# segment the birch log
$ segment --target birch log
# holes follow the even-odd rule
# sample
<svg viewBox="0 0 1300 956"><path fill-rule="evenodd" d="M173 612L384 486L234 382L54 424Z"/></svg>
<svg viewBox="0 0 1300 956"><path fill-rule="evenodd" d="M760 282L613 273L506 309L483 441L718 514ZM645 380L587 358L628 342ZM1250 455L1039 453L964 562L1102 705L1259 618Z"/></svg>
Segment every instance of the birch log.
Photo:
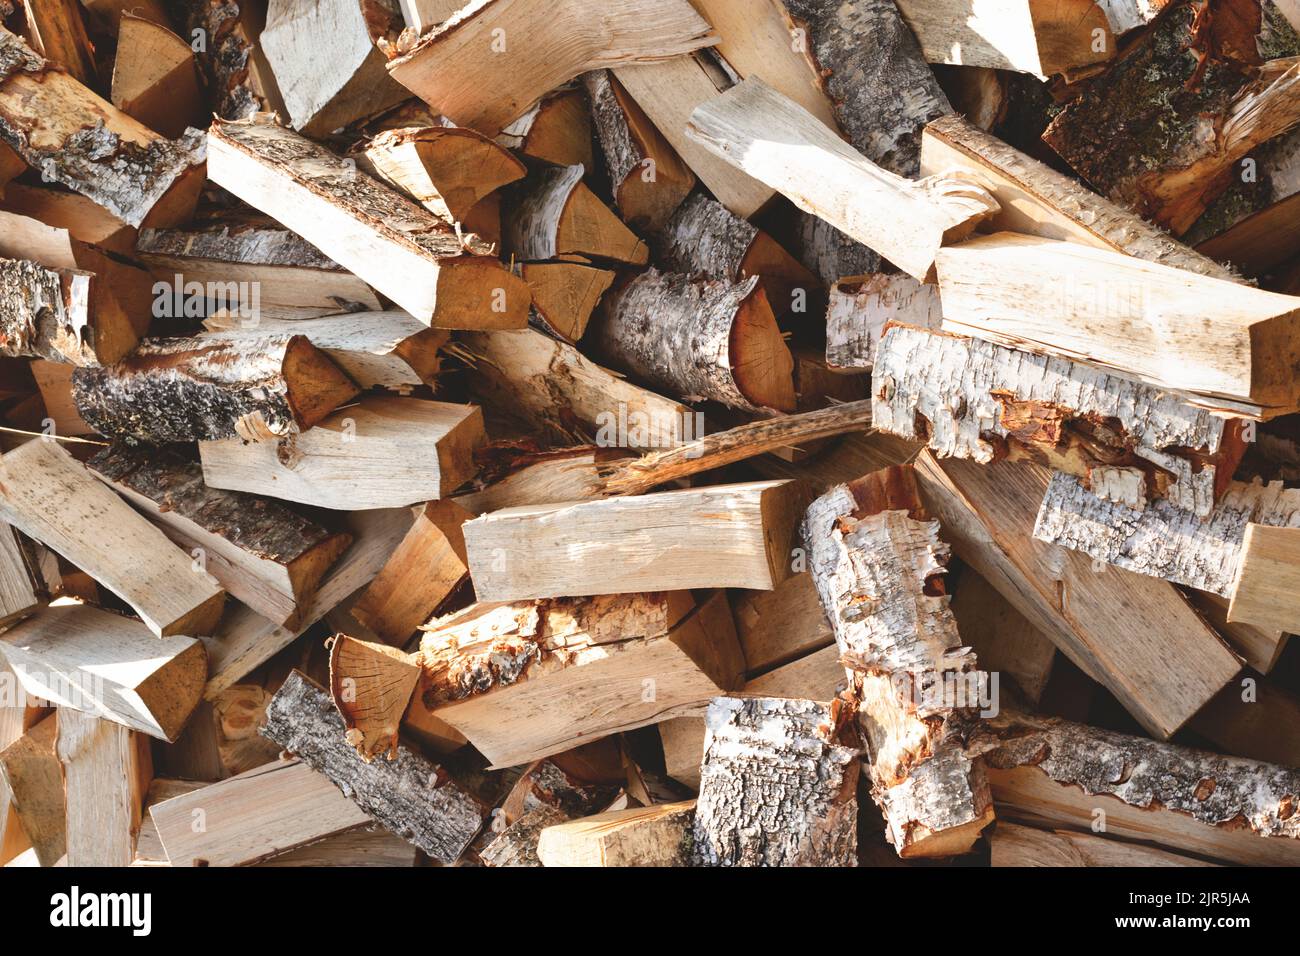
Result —
<svg viewBox="0 0 1300 956"><path fill-rule="evenodd" d="M931 284L924 284L905 274L874 273L870 275L841 278L829 291L826 319L826 363L835 368L872 369L875 351L886 327L893 323L938 330L942 323L942 309L938 286Z"/></svg>
<svg viewBox="0 0 1300 956"><path fill-rule="evenodd" d="M726 280L693 281L685 275L659 272L652 268L607 296L602 304L603 316L592 343L600 357L616 369L626 371L652 388L690 400L709 400L748 411L771 409L792 413L796 403L792 374L793 362L756 276L735 284Z"/></svg>
<svg viewBox="0 0 1300 956"><path fill-rule="evenodd" d="M197 56L207 78L212 113L224 119L242 119L259 112L284 111L278 86L258 42L266 17L258 15L265 4L233 3L223 0L177 0L175 15L184 35L194 39L198 30L205 41ZM121 4L124 0L107 0Z"/></svg>
<svg viewBox="0 0 1300 956"><path fill-rule="evenodd" d="M628 265L644 265L649 260L646 245L607 208L582 181L584 168L579 166L538 168L517 188L516 203L502 226L507 248L522 260L546 260L568 255L610 260Z"/></svg>
<svg viewBox="0 0 1300 956"><path fill-rule="evenodd" d="M694 800L612 811L566 822L553 823L541 831L536 852L541 864L547 867L680 867L692 865Z"/></svg>
<svg viewBox="0 0 1300 956"><path fill-rule="evenodd" d="M1208 515L1244 452L1239 423L1223 419L1168 392L1072 360L1017 351L988 342L902 326L887 329L878 349L873 374L873 424L881 431L924 442L941 457L967 458L984 464L1001 458L1034 460L1087 479L1092 490L1103 497L1139 508L1144 500L1161 497L1200 516Z"/></svg>
<svg viewBox="0 0 1300 956"><path fill-rule="evenodd" d="M742 170L786 195L797 207L821 217L851 237L869 246L921 282L928 277L940 246L965 238L980 222L997 212L998 204L987 191L964 172L912 182L873 163L817 121L811 114L758 80L749 79L695 110L687 127L688 135ZM770 137L772 128L784 131L780 141Z"/></svg>

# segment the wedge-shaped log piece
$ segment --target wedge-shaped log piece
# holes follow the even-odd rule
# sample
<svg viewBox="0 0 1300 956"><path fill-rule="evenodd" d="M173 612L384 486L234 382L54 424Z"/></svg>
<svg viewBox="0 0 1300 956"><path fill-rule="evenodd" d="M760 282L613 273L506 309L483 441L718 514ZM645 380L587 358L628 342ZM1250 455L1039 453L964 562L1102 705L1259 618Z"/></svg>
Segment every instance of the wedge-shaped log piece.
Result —
<svg viewBox="0 0 1300 956"><path fill-rule="evenodd" d="M330 656L330 694L347 730L346 739L367 762L379 755L392 760L397 754L399 728L422 673L418 662L397 648L364 641L340 633L333 638Z"/></svg>
<svg viewBox="0 0 1300 956"><path fill-rule="evenodd" d="M343 720L334 708L328 693L295 670L271 701L262 733L329 779L371 817L397 835L414 844L438 862L449 866L461 856L484 822L486 810L471 793L449 778L438 766L404 745L399 745L396 759L365 762L347 742Z"/></svg>
<svg viewBox="0 0 1300 956"><path fill-rule="evenodd" d="M926 450L917 459L915 469L928 512L936 517L955 554L984 577L1086 674L1105 686L1153 736L1166 740L1238 674L1241 662L1174 585L1115 567L1098 574L1090 558L1036 541L1032 536L1036 510L1048 486L1051 474L1033 465L996 462L984 465L954 460L939 462ZM1124 619L1126 627L1117 631L1114 621Z"/></svg>
<svg viewBox="0 0 1300 956"><path fill-rule="evenodd" d="M1043 140L1096 189L1179 237L1231 183L1233 168L1255 148L1300 123L1300 58L1275 59L1260 64L1255 38L1245 16L1212 16L1208 22L1201 7L1189 4L1171 8L1125 55L1058 114L1043 134ZM1157 149L1144 138L1153 128L1162 132Z"/></svg>
<svg viewBox="0 0 1300 956"><path fill-rule="evenodd" d="M530 324L567 343L574 344L581 339L600 299L613 283L616 272L577 262L556 261L521 264L521 273L533 296L533 311L530 317Z"/></svg>
<svg viewBox="0 0 1300 956"><path fill-rule="evenodd" d="M968 0L930 0L899 0L899 11L917 38L927 62L1025 72L1043 77L1070 72L1111 59L1118 48L1102 3L1092 0L1065 0L1059 3L1045 4L1014 0L983 6Z"/></svg>
<svg viewBox="0 0 1300 956"><path fill-rule="evenodd" d="M1295 343L1300 325L1300 298L1262 291L1082 245L1008 233L976 238L938 253L937 271L946 331L991 339L1007 346L1047 352L1110 367L1156 385L1259 404L1275 413L1296 409L1300 394L1293 368L1300 356ZM1207 309L1215 316L1213 323L1204 322Z"/></svg>
<svg viewBox="0 0 1300 956"><path fill-rule="evenodd" d="M387 65L394 79L455 123L494 136L545 93L589 70L682 55L713 42L709 26L685 0L669 0L649 6L644 0L563 0L540 5L534 0L474 0L422 38L413 50ZM527 40L510 39L527 22Z"/></svg>
<svg viewBox="0 0 1300 956"><path fill-rule="evenodd" d="M1300 607L1297 603L1297 562L1300 558L1300 529L1293 525L1283 528L1251 523L1246 528L1242 546L1240 563L1233 587L1227 618L1229 622L1243 622L1288 633L1300 631Z"/></svg>
<svg viewBox="0 0 1300 956"><path fill-rule="evenodd" d="M305 320L279 320L262 318L251 327L243 327L241 320L207 320L206 324L212 331L202 336L202 340L241 342L251 350L259 349L262 339L288 334L301 334L333 360L346 375L362 389L382 387L404 392L421 385L434 386L440 365L439 349L448 342L449 334L442 330L429 328L400 309L378 312L351 312Z"/></svg>
<svg viewBox="0 0 1300 956"><path fill-rule="evenodd" d="M189 637L172 637L161 643L140 622L86 605L64 604L52 606L0 636L0 649L28 693L56 704L111 720L161 740L175 741L199 701L207 675L207 655L201 642Z"/></svg>
<svg viewBox="0 0 1300 956"><path fill-rule="evenodd" d="M942 323L942 309L938 287L933 284L924 284L905 274L874 273L870 275L841 278L829 291L826 319L826 363L835 368L872 369L875 351L886 328L893 323L938 330Z"/></svg>
<svg viewBox="0 0 1300 956"><path fill-rule="evenodd" d="M152 776L149 738L117 723L64 707L58 713L57 753L64 769L66 812L66 865L70 867L128 867L134 858L135 842L142 823L143 804Z"/></svg>
<svg viewBox="0 0 1300 956"><path fill-rule="evenodd" d="M518 328L526 324L529 298L526 286L489 255L492 249L475 235L460 236L450 224L363 173L328 150L290 131L262 124L218 122L209 132L210 179L308 240L337 263L364 280L421 321L438 328Z"/></svg>
<svg viewBox="0 0 1300 956"><path fill-rule="evenodd" d="M81 4L75 0L51 0L43 3L36 0L21 0L20 4L26 16L26 33L36 51L84 84L94 85L96 81L96 69L94 54L82 17Z"/></svg>
<svg viewBox="0 0 1300 956"><path fill-rule="evenodd" d="M660 228L689 194L696 181L696 177L608 70L597 70L583 75L583 82L590 100L594 127L603 152L612 187L614 202L624 220L637 231Z"/></svg>
<svg viewBox="0 0 1300 956"><path fill-rule="evenodd" d="M790 412L796 410L792 360L757 276L735 283L728 280L694 280L681 273L662 273L652 268L608 295L602 304L602 318L592 341L598 355L616 369L625 371L655 389L690 400L706 399L748 411L768 409Z"/></svg>
<svg viewBox="0 0 1300 956"><path fill-rule="evenodd" d="M171 867L252 865L295 848L369 824L372 818L321 774L297 759L271 762L226 780L173 797L151 806L149 811ZM203 827L194 826L197 819L203 820Z"/></svg>
<svg viewBox="0 0 1300 956"><path fill-rule="evenodd" d="M15 817L30 842L40 866L54 867L65 853L66 842L64 790L63 774L56 749L57 737L57 715L51 713L6 748L0 749L0 784L8 788L11 814Z"/></svg>
<svg viewBox="0 0 1300 956"><path fill-rule="evenodd" d="M1139 510L1096 497L1079 478L1058 473L1053 479L1041 504L1034 531L1036 539L1080 551L1106 563L1231 598L1244 554L1243 544L1248 524L1300 527L1300 490L1284 488L1281 482L1232 483L1207 518L1200 518L1160 500Z"/></svg>
<svg viewBox="0 0 1300 956"><path fill-rule="evenodd" d="M220 618L225 594L215 579L166 538L164 534L122 500L54 442L38 438L5 454L0 462L0 518L47 545L132 606L151 631L159 636L212 634Z"/></svg>
<svg viewBox="0 0 1300 956"><path fill-rule="evenodd" d="M94 345L100 338L91 318L89 303L94 276L90 273L65 269L48 269L34 261L0 258L0 355L43 359L80 364L97 364Z"/></svg>
<svg viewBox="0 0 1300 956"><path fill-rule="evenodd" d="M646 245L617 218L582 181L583 166L562 167L539 167L519 186L514 206L504 225L507 248L517 257L527 260L546 260L569 254L636 265L645 265L649 255Z"/></svg>
<svg viewBox="0 0 1300 956"><path fill-rule="evenodd" d="M718 587L770 590L788 575L798 491L792 482L741 483L587 502L509 508L481 516L463 526L472 579L479 600L492 601Z"/></svg>
<svg viewBox="0 0 1300 956"><path fill-rule="evenodd" d="M220 0L181 0L175 11L177 24L183 35L193 37L198 30L208 41L197 53L206 77L211 113L225 119L241 119L256 113L287 112L268 63L258 41L265 24L265 4L241 4L225 3ZM121 4L125 0L93 0ZM142 12L140 5L130 4L138 12Z"/></svg>
<svg viewBox="0 0 1300 956"><path fill-rule="evenodd" d="M326 572L351 543L351 535L333 532L273 500L206 486L199 463L162 450L143 451L117 447L103 450L88 462L89 468L150 519L187 552L202 555L204 566L231 595L276 623L295 627Z"/></svg>
<svg viewBox="0 0 1300 956"><path fill-rule="evenodd" d="M1261 866L1293 865L1300 856L1300 822L1293 810L1300 793L1300 771L1186 748L1064 721L1004 711L997 719L981 721L971 750L984 753L995 801L1008 816L1088 830L1103 811L1109 837L1156 843L1175 851L1235 864Z"/></svg>
<svg viewBox="0 0 1300 956"><path fill-rule="evenodd" d="M203 127L207 120L199 70L194 51L189 44L166 27L148 18L124 11L118 25L118 42L112 77L111 100L116 108L166 137L180 138L189 127Z"/></svg>
<svg viewBox="0 0 1300 956"><path fill-rule="evenodd" d="M514 506L591 499L599 496L597 492L601 470L606 463L626 456L618 449L602 449L589 446L575 446L540 452L528 452L522 455L507 468L505 474L480 489L455 496L452 500L475 515Z"/></svg>
<svg viewBox="0 0 1300 956"><path fill-rule="evenodd" d="M803 535L809 550L809 567L843 659L853 675L862 732L867 742L873 798L885 815L887 837L901 857L944 857L968 852L994 815L982 766L964 755L962 745L988 677L978 671L974 651L963 646L941 582L949 555L948 546L939 540L939 524L926 517L911 468L899 467L871 474L848 485L837 486L811 504L804 518Z"/></svg>
<svg viewBox="0 0 1300 956"><path fill-rule="evenodd" d="M203 184L204 138L198 130L189 130L178 140L168 140L117 109L68 74L44 60L15 35L0 28L0 138L28 164L47 177L94 201L127 225L138 227L147 220L153 225L166 226L187 220L192 214Z"/></svg>
<svg viewBox="0 0 1300 956"><path fill-rule="evenodd" d="M1180 243L1127 208L1097 194L1075 180L1030 157L958 115L952 114L934 119L924 130L921 153L921 175L939 175L955 169L967 170L986 187L1001 207L986 225L990 229L1071 241L1124 253L1145 260L1228 281L1242 281L1230 269Z"/></svg>
<svg viewBox="0 0 1300 956"><path fill-rule="evenodd" d="M1046 830L1001 822L989 838L991 867L1205 867L1218 865L1195 858L1158 849L1145 845L1065 830Z"/></svg>
<svg viewBox="0 0 1300 956"><path fill-rule="evenodd" d="M910 29L892 0L769 0L782 9L792 36L787 45L802 52L851 145L886 170L910 178L916 177L921 131L927 122L952 110Z"/></svg>
<svg viewBox="0 0 1300 956"><path fill-rule="evenodd" d="M465 735L497 767L512 766L563 751L590 740L659 721L671 712L694 707L738 685L744 666L725 595L717 593L695 609L689 593L672 592L476 606L429 623L418 657L423 673L417 693L427 709Z"/></svg>
<svg viewBox="0 0 1300 956"><path fill-rule="evenodd" d="M420 625L426 622L467 578L470 571L461 526L474 515L453 501L443 500L427 503L402 541L380 572L351 607L351 613L386 644L403 646Z"/></svg>
<svg viewBox="0 0 1300 956"><path fill-rule="evenodd" d="M1200 516L1207 515L1231 478L1244 450L1240 424L1184 402L1179 396L1065 357L1044 356L1014 350L989 342L903 326L887 328L878 349L873 374L873 425L882 431L927 443L940 457L967 458L984 464L1001 458L1033 460L1087 479L1094 493L1139 508L1145 500L1161 497Z"/></svg>
<svg viewBox="0 0 1300 956"><path fill-rule="evenodd" d="M408 97L406 91L389 77L385 68L386 59L374 40L401 29L391 5L371 0L270 0L266 8L266 23L257 41L272 71L294 130L318 138L396 105Z"/></svg>
<svg viewBox="0 0 1300 956"><path fill-rule="evenodd" d="M144 339L136 350L113 366L78 369L73 378L73 394L80 416L102 434L156 444L240 438L261 443L309 429L359 392L357 386L304 335L288 333L265 336L254 350L238 339L180 338Z"/></svg>
<svg viewBox="0 0 1300 956"><path fill-rule="evenodd" d="M250 327L283 309L290 318L364 309L377 310L383 308L373 289L299 236L271 221L240 216L204 221L196 225L173 229L142 229L134 250L159 282L169 289L173 317L199 315L205 297ZM200 283L201 293L189 283Z"/></svg>
<svg viewBox="0 0 1300 956"><path fill-rule="evenodd" d="M694 826L695 856L705 866L856 866L858 746L851 729L851 711L838 700L828 703L782 698L717 698L709 705L705 746Z"/></svg>
<svg viewBox="0 0 1300 956"><path fill-rule="evenodd" d="M43 588L38 586L38 578L13 528L0 522L0 627L7 626L33 612L40 606ZM0 747L6 742L0 737Z"/></svg>
<svg viewBox="0 0 1300 956"><path fill-rule="evenodd" d="M280 445L271 442L207 441L199 443L205 480L211 487L248 492L343 511L369 510L409 505L446 496L475 474L473 451L485 442L481 411L477 407L405 398L370 396L327 417L315 427Z"/></svg>
<svg viewBox="0 0 1300 956"><path fill-rule="evenodd" d="M692 865L693 827L695 800L607 812L545 827L541 832L537 847L537 855L542 865L549 867L679 867Z"/></svg>
<svg viewBox="0 0 1300 956"><path fill-rule="evenodd" d="M378 134L365 145L362 156L376 176L409 196L441 219L453 222L467 222L472 210L492 192L525 176L526 166L505 148L473 130L458 127L394 128Z"/></svg>
<svg viewBox="0 0 1300 956"><path fill-rule="evenodd" d="M964 239L978 224L998 211L998 202L971 177L961 172L917 181L908 180L873 163L816 120L811 114L758 80L750 79L695 110L687 127L688 135L731 163L786 195L797 207L822 218L851 237L872 248L921 282L929 276L941 245ZM771 129L784 130L781 140L771 138Z"/></svg>
<svg viewBox="0 0 1300 956"><path fill-rule="evenodd" d="M581 90L572 85L566 85L545 94L515 120L508 124L493 140L523 156L562 166L581 164L588 169L593 168L595 156L588 100Z"/></svg>
<svg viewBox="0 0 1300 956"><path fill-rule="evenodd" d="M564 444L587 443L604 436L606 446L621 446L637 449L668 448L697 436L696 415L686 406L635 385L588 360L578 349L531 330L468 334L460 342L475 358L475 373L468 384L477 399L499 411L522 416L547 440Z"/></svg>

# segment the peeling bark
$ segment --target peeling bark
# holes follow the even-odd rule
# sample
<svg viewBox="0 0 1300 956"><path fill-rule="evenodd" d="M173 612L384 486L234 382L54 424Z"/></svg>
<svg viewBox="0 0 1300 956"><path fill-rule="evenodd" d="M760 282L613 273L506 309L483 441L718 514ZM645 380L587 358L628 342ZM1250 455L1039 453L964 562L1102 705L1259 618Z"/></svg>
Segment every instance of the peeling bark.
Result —
<svg viewBox="0 0 1300 956"><path fill-rule="evenodd" d="M826 317L826 363L832 367L872 369L875 351L885 327L895 322L923 328L939 329L942 323L942 311L937 285L919 283L906 274L876 274L843 278L830 289Z"/></svg>

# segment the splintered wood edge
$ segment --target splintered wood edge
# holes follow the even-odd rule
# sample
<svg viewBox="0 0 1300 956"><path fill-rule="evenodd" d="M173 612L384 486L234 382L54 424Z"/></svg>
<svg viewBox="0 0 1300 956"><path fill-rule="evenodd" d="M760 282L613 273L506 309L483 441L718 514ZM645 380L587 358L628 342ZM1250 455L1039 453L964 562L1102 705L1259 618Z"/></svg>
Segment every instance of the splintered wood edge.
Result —
<svg viewBox="0 0 1300 956"><path fill-rule="evenodd" d="M391 760L396 756L400 727L421 675L421 667L412 656L387 645L362 641L344 634L337 634L330 645L329 668L330 696L347 729L346 740L367 763L382 752Z"/></svg>

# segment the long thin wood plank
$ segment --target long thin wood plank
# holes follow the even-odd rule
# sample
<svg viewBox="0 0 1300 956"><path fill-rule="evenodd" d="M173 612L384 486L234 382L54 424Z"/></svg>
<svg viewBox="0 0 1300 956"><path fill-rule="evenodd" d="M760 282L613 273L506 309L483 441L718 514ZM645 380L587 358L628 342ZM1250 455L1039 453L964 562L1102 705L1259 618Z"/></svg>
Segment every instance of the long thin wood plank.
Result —
<svg viewBox="0 0 1300 956"><path fill-rule="evenodd" d="M135 841L142 822L143 802L153 773L148 738L119 724L66 708L59 709L57 751L64 768L67 815L67 862L70 867L97 866L129 866L134 858Z"/></svg>

